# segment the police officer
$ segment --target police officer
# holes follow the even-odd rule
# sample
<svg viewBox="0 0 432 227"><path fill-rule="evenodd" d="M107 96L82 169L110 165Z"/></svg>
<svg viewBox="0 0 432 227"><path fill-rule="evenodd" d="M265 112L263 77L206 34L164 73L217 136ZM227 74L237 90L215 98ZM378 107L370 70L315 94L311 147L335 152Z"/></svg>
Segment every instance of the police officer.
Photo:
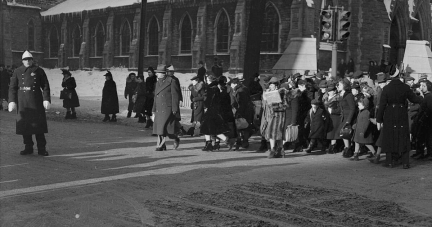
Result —
<svg viewBox="0 0 432 227"><path fill-rule="evenodd" d="M44 70L33 64L33 56L26 50L22 56L22 61L23 65L15 70L10 80L9 93L9 111L17 110L18 115L16 123L16 134L22 135L24 141L25 149L19 153L22 155L28 155L33 153L33 144L32 135L34 134L37 142L38 154L44 156L48 156L49 155L46 149L46 141L44 133L48 132L45 109L49 109L51 100L50 95L50 89L48 80Z"/></svg>

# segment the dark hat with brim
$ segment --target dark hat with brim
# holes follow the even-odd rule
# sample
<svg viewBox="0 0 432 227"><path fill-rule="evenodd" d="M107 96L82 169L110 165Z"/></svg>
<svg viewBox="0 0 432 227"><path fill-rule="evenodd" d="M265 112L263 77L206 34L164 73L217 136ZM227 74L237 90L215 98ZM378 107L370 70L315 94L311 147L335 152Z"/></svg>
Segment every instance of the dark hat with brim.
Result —
<svg viewBox="0 0 432 227"><path fill-rule="evenodd" d="M335 91L336 89L336 87L332 84L333 85L329 85L326 89L327 92L331 91Z"/></svg>
<svg viewBox="0 0 432 227"><path fill-rule="evenodd" d="M104 77L108 76L112 78L113 77L110 71L107 71L107 73L103 75L106 76Z"/></svg>
<svg viewBox="0 0 432 227"><path fill-rule="evenodd" d="M307 81L305 80L299 80L297 84L298 84L298 86L302 85L306 85L307 83Z"/></svg>
<svg viewBox="0 0 432 227"><path fill-rule="evenodd" d="M404 77L405 82L410 81L416 80L414 78L410 76L405 76L407 77Z"/></svg>
<svg viewBox="0 0 432 227"><path fill-rule="evenodd" d="M234 84L232 83L236 84L239 84L240 83L240 79L239 79L235 77L231 79L230 78L230 82L229 80L230 84Z"/></svg>
<svg viewBox="0 0 432 227"><path fill-rule="evenodd" d="M360 89L360 84L358 83L352 83L354 84L350 87L353 89Z"/></svg>
<svg viewBox="0 0 432 227"><path fill-rule="evenodd" d="M412 89L415 89L420 88L420 82L412 85Z"/></svg>
<svg viewBox="0 0 432 227"><path fill-rule="evenodd" d="M313 99L311 102L312 105L319 105L322 103L317 99Z"/></svg>
<svg viewBox="0 0 432 227"><path fill-rule="evenodd" d="M353 72L349 72L351 73L345 75L345 78L349 78L353 77L354 73Z"/></svg>
<svg viewBox="0 0 432 227"><path fill-rule="evenodd" d="M328 84L327 86L327 81L321 81L319 84L319 88L327 88Z"/></svg>
<svg viewBox="0 0 432 227"><path fill-rule="evenodd" d="M166 73L167 72L167 68L166 65L158 65L157 69L154 71L157 73Z"/></svg>
<svg viewBox="0 0 432 227"><path fill-rule="evenodd" d="M62 70L62 74L65 75L71 75L70 71L66 69L60 69Z"/></svg>
<svg viewBox="0 0 432 227"><path fill-rule="evenodd" d="M324 73L323 72L319 72L316 74L316 78L321 79L323 79L324 75Z"/></svg>

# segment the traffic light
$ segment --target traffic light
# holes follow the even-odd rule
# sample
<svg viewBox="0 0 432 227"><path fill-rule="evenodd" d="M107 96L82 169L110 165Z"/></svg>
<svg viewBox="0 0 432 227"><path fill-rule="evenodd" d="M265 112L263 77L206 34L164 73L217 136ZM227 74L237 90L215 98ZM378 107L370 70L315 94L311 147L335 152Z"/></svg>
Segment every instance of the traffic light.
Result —
<svg viewBox="0 0 432 227"><path fill-rule="evenodd" d="M351 26L350 20L351 12L347 11L339 11L338 14L338 21L337 40L341 41L346 40L347 40L350 34L349 30L350 24Z"/></svg>
<svg viewBox="0 0 432 227"><path fill-rule="evenodd" d="M321 15L321 40L324 41L333 41L334 37L333 36L334 27L333 29L334 11L332 10L322 10Z"/></svg>

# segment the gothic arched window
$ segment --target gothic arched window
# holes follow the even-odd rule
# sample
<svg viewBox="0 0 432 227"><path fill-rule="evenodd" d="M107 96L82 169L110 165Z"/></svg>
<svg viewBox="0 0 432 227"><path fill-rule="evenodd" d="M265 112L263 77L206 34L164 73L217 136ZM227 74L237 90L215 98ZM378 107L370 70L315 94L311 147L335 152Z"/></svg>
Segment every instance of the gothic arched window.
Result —
<svg viewBox="0 0 432 227"><path fill-rule="evenodd" d="M120 48L120 55L128 55L130 50L131 37L131 29L128 21L125 21L123 24L121 31L120 40L121 38L120 43L121 47Z"/></svg>
<svg viewBox="0 0 432 227"><path fill-rule="evenodd" d="M181 43L181 48L180 52L183 53L191 53L192 41L192 29L190 17L187 14L182 21L181 30L181 39L180 37Z"/></svg>
<svg viewBox="0 0 432 227"><path fill-rule="evenodd" d="M265 10L264 21L263 29L262 34L261 48L261 52L278 52L279 40L279 17L277 11L274 6L273 4L268 4Z"/></svg>
<svg viewBox="0 0 432 227"><path fill-rule="evenodd" d="M101 56L103 55L103 51L105 42L105 32L103 26L101 22L99 22L96 28L95 33L95 38L94 36L95 44L95 56Z"/></svg>
<svg viewBox="0 0 432 227"><path fill-rule="evenodd" d="M27 38L28 38L27 42L28 46L28 50L35 50L35 41L34 43L35 35L35 29L33 20L30 20L28 23L28 34Z"/></svg>
<svg viewBox="0 0 432 227"><path fill-rule="evenodd" d="M72 53L73 57L78 57L79 55L82 41L82 37L80 27L77 25L74 29L72 35Z"/></svg>
<svg viewBox="0 0 432 227"><path fill-rule="evenodd" d="M228 52L229 44L229 21L227 16L225 12L221 12L217 22L216 30L217 28L216 43L216 51L219 52Z"/></svg>
<svg viewBox="0 0 432 227"><path fill-rule="evenodd" d="M49 57L52 58L58 57L59 44L59 40L57 28L55 27L56 26L52 27L50 32L49 39Z"/></svg>
<svg viewBox="0 0 432 227"><path fill-rule="evenodd" d="M158 24L157 19L153 17L150 21L148 32L148 40L149 38L148 45L148 55L158 55L159 45L159 28Z"/></svg>

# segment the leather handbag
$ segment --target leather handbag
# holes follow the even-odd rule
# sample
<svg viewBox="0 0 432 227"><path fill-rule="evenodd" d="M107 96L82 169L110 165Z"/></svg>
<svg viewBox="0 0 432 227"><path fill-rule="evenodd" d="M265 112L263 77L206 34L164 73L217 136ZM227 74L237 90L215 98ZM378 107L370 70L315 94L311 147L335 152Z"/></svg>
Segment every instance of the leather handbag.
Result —
<svg viewBox="0 0 432 227"><path fill-rule="evenodd" d="M284 140L287 142L293 142L297 140L298 138L298 126L294 126L290 125L288 126L287 127L285 132L285 136Z"/></svg>
<svg viewBox="0 0 432 227"><path fill-rule="evenodd" d="M238 118L236 119L235 120L236 128L239 130L248 128L249 127L249 123L247 122L245 118Z"/></svg>
<svg viewBox="0 0 432 227"><path fill-rule="evenodd" d="M347 140L351 139L353 131L353 130L350 124L348 123L346 123L340 131L340 135L342 139L349 139Z"/></svg>
<svg viewBox="0 0 432 227"><path fill-rule="evenodd" d="M60 92L60 99L71 100L72 98L72 92L68 90L64 89Z"/></svg>

